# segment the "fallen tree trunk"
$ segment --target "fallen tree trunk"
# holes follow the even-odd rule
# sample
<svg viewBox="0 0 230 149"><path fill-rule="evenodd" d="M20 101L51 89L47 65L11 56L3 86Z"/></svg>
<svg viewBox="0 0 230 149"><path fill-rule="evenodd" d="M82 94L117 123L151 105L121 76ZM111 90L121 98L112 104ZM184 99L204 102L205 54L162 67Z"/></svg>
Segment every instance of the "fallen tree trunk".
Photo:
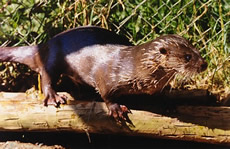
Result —
<svg viewBox="0 0 230 149"><path fill-rule="evenodd" d="M132 114L128 114L132 124L126 123L121 124L117 123L107 115L108 111L106 105L102 102L98 102L74 101L68 94L63 93L68 96L70 100L67 105L61 105L60 109L52 106L46 107L43 106L42 101L32 95L27 95L24 93L0 93L0 131L70 131L92 133L121 134L127 135L144 136L180 140L186 140L209 143L230 145L230 107L195 106L177 106L173 108L172 112L157 112L131 109Z"/></svg>

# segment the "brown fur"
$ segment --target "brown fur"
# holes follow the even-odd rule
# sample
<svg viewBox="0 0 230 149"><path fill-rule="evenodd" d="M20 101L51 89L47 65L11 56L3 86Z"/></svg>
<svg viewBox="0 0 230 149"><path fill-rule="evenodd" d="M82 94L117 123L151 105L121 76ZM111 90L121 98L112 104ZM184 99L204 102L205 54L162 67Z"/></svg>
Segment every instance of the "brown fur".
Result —
<svg viewBox="0 0 230 149"><path fill-rule="evenodd" d="M175 75L180 74L188 76L198 73L206 69L207 65L206 63L200 55L198 50L194 47L185 39L177 35L167 35L158 38L150 42L146 43L142 45L130 47L119 51L119 60L110 59L113 61L119 61L114 64L106 64L105 68L110 69L108 73L98 68L98 72L95 79L93 79L97 85L95 86L99 91L100 95L111 96L117 96L121 94L140 94L144 93L149 94L153 94L160 91L167 85L169 81L173 79ZM99 76L103 78L102 81L96 77ZM186 56L191 58L188 60L186 60Z"/></svg>
<svg viewBox="0 0 230 149"><path fill-rule="evenodd" d="M121 49L115 50L108 50L111 52L106 52L102 50L97 52L103 52L98 55L93 53L90 58L94 59L94 64L90 70L87 70L85 75L81 75L84 81L85 76L91 79L87 79L87 83L96 88L99 93L106 102L114 117L124 118L124 113L127 113L128 111L123 111L117 104L112 102L114 98L116 98L122 95L133 94L153 94L161 91L177 74L181 74L187 77L205 70L207 68L207 64L204 60L200 55L198 50L182 37L177 35L165 35L147 43L141 45L129 47ZM85 54L79 54L78 57L83 58ZM106 60L102 61L99 60L106 56ZM84 68L79 70L84 72L86 70Z"/></svg>

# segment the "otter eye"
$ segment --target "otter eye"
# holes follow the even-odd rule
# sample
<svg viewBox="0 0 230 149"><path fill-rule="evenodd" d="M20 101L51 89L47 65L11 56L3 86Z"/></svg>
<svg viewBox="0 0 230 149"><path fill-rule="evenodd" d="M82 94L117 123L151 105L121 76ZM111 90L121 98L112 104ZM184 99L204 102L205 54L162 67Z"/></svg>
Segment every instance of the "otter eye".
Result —
<svg viewBox="0 0 230 149"><path fill-rule="evenodd" d="M166 53L167 55L167 50L165 48L161 48L160 51L160 53L165 55Z"/></svg>
<svg viewBox="0 0 230 149"><path fill-rule="evenodd" d="M187 54L185 56L185 60L188 62L191 60L192 56L193 55Z"/></svg>

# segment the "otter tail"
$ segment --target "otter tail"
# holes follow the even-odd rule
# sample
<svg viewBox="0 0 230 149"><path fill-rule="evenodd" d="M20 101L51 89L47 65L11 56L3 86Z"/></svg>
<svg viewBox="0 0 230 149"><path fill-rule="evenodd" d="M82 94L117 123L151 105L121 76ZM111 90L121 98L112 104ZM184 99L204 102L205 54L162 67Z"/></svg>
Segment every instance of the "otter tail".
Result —
<svg viewBox="0 0 230 149"><path fill-rule="evenodd" d="M27 65L33 69L36 69L35 63L35 56L37 52L38 54L38 46L21 46L19 47L0 47L0 62L16 62L21 63Z"/></svg>

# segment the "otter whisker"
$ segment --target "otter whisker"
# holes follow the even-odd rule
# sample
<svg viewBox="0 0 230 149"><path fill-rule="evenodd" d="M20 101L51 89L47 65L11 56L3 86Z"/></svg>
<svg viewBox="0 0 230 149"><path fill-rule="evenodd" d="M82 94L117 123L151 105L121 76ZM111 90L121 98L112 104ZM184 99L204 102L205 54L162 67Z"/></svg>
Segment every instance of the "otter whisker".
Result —
<svg viewBox="0 0 230 149"><path fill-rule="evenodd" d="M174 79L174 77L176 73L177 72L173 72L173 73L169 78L162 88L161 89L161 93L162 91L165 87L172 79L173 77Z"/></svg>
<svg viewBox="0 0 230 149"><path fill-rule="evenodd" d="M160 80L159 78L158 81L155 83L156 87L163 79L168 78L167 81L168 82L165 82L162 88L163 88L167 85L170 80L171 82L171 80L174 76L176 72L177 71L170 70L172 71L165 74L166 75L161 76ZM172 75L171 73L172 72Z"/></svg>

